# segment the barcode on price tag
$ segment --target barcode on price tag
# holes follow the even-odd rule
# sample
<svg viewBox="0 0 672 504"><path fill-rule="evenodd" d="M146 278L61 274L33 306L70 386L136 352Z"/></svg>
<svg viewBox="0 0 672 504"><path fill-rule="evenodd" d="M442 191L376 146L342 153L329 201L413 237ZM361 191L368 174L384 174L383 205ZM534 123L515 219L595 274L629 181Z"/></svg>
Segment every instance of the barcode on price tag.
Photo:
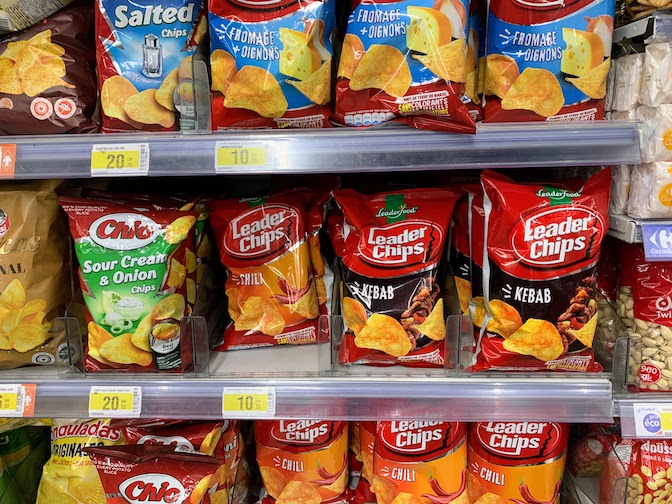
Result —
<svg viewBox="0 0 672 504"><path fill-rule="evenodd" d="M34 409L35 385L9 384L4 384L0 386L0 417L15 417L32 416Z"/></svg>
<svg viewBox="0 0 672 504"><path fill-rule="evenodd" d="M672 438L672 403L645 403L634 405L635 426L636 436L639 438Z"/></svg>
<svg viewBox="0 0 672 504"><path fill-rule="evenodd" d="M241 418L248 417L253 418L274 417L276 405L275 403L276 397L274 387L226 387L223 392L222 411L224 418Z"/></svg>
<svg viewBox="0 0 672 504"><path fill-rule="evenodd" d="M220 141L216 143L215 166L216 173L226 173L236 169L244 168L252 170L265 169L271 168L273 164L272 148L265 142L232 142Z"/></svg>
<svg viewBox="0 0 672 504"><path fill-rule="evenodd" d="M149 153L150 151L148 143L139 143L135 144L95 144L92 146L91 167L91 176L120 176L147 175L149 171Z"/></svg>
<svg viewBox="0 0 672 504"><path fill-rule="evenodd" d="M94 386L90 388L89 405L89 417L94 418L111 418L115 417L126 418L136 418L140 416L142 408L142 391L141 387L116 387Z"/></svg>

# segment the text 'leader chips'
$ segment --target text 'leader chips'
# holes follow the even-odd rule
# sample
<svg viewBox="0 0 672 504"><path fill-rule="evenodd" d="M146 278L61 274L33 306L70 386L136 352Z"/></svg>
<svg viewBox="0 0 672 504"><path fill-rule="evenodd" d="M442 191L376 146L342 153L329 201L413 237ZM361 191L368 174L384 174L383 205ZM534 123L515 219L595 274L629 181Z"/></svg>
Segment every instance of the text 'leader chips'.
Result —
<svg viewBox="0 0 672 504"><path fill-rule="evenodd" d="M93 118L97 96L93 64L94 52L89 36L94 21L90 7L83 2L77 2L22 32L10 35L0 41L0 134L8 135L29 134L94 133L98 126Z"/></svg>
<svg viewBox="0 0 672 504"><path fill-rule="evenodd" d="M502 504L513 502L541 502L553 504L559 504L569 437L569 425L549 422L483 422L469 424L468 441L468 457L469 475L468 484L471 502L481 504Z"/></svg>
<svg viewBox="0 0 672 504"><path fill-rule="evenodd" d="M603 119L607 75L609 70L613 28L614 0L581 0L571 3L548 4L543 2L510 2L506 0L492 0L489 4L487 25L488 29L484 87L486 102L484 113L486 122L543 121L549 120L584 121Z"/></svg>
<svg viewBox="0 0 672 504"><path fill-rule="evenodd" d="M317 339L318 298L311 263L311 248L309 244L309 215L313 194L305 188L265 197L207 202L222 262L229 272L225 287L231 321L224 333L224 341L219 350L231 350L273 345L315 343Z"/></svg>
<svg viewBox="0 0 672 504"><path fill-rule="evenodd" d="M198 212L174 210L147 210L146 205L134 206L139 202L114 203L103 200L71 198L63 197L60 202L69 217L71 233L75 242L75 249L80 265L79 277L88 314L90 338L86 356L86 367L90 372L122 368L133 372L153 370L184 372L193 363L191 335L182 333L180 322L184 316L191 313L191 305L185 302L187 294L186 281L175 281L176 276L195 278L195 273L185 273L186 251L193 248L194 230Z"/></svg>
<svg viewBox="0 0 672 504"><path fill-rule="evenodd" d="M271 7L263 0L242 1L212 0L209 5L209 18L211 37L212 99L212 129L241 128L320 128L329 126L331 91L332 34L335 20L335 0L309 0L305 2L284 2Z"/></svg>
<svg viewBox="0 0 672 504"><path fill-rule="evenodd" d="M339 358L343 364L363 363L379 365L399 364L414 367L443 366L445 355L445 320L447 316L443 309L444 270L441 265L452 209L460 194L449 190L431 189L413 189L400 192L381 193L371 196L345 189L334 192L334 198L344 215L346 223L350 230L345 242L345 253L343 257L343 317L347 326Z"/></svg>
<svg viewBox="0 0 672 504"><path fill-rule="evenodd" d="M334 501L343 497L348 481L348 433L347 422L312 420L281 420L279 421L255 421L256 457L267 493L280 504L319 504L324 501ZM281 465L277 463L278 457L285 462Z"/></svg>
<svg viewBox="0 0 672 504"><path fill-rule="evenodd" d="M373 459L373 472L371 489L375 492L377 504L419 504L427 501L431 504L441 504L447 501L458 504L467 504L471 502L467 486L467 457L466 424L434 421L378 421ZM394 477L403 474L414 474L413 478Z"/></svg>
<svg viewBox="0 0 672 504"><path fill-rule="evenodd" d="M107 504L125 504L132 502L164 503L169 502L195 504L210 504L210 489L214 475L222 461L210 456L174 446L154 445L130 445L111 447L88 447L83 450L92 460L99 474L104 490L108 497Z"/></svg>
<svg viewBox="0 0 672 504"><path fill-rule="evenodd" d="M209 111L201 111L192 95L181 98L177 91L179 83L191 84L196 82L191 71L191 66L207 31L207 14L203 0L167 0L158 4L151 0L96 0L96 54L103 121L102 132L188 130L195 129L198 116Z"/></svg>
<svg viewBox="0 0 672 504"><path fill-rule="evenodd" d="M333 121L346 126L372 126L392 121L399 121L417 128L470 133L475 133L475 124L466 105L462 102L468 75L473 69L468 68L467 29L468 2L457 0L398 0L382 2L356 0L349 18L336 80L336 106Z"/></svg>
<svg viewBox="0 0 672 504"><path fill-rule="evenodd" d="M481 328L477 336L480 346L475 369L598 371L602 368L594 360L592 342L597 324L597 286L596 269L602 243L608 228L608 212L611 170L607 167L584 182L581 178L554 182L521 184L487 169L481 174L486 212L485 248L490 267L483 270L484 291L490 297L473 299L474 310L472 316L475 324Z"/></svg>
<svg viewBox="0 0 672 504"><path fill-rule="evenodd" d="M0 249L2 253L0 285L0 370L36 364L53 364L57 357L52 326L55 318L63 315L72 295L72 279L70 273L67 228L59 207L57 189L61 181L46 181L25 183L7 183L0 185Z"/></svg>

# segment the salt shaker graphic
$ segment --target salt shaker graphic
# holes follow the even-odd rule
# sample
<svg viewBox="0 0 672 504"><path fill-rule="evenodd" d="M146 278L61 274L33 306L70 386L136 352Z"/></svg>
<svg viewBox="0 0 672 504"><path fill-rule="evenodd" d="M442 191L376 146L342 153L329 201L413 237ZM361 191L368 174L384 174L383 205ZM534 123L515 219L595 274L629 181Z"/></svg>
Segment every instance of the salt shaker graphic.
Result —
<svg viewBox="0 0 672 504"><path fill-rule="evenodd" d="M151 34L147 34L145 37L145 42L142 47L143 53L143 63L142 72L146 77L153 78L161 77L162 73L162 47L159 42L159 38L155 35Z"/></svg>

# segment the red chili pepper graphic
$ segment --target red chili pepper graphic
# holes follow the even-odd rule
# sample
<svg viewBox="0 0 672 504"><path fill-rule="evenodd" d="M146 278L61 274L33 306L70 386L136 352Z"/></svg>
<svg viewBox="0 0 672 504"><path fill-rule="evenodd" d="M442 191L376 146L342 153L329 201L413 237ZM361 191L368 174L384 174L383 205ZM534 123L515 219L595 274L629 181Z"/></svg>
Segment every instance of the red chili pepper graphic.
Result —
<svg viewBox="0 0 672 504"><path fill-rule="evenodd" d="M286 295L276 294L273 297L279 301L284 304L291 304L295 303L309 291L313 283L310 280L303 288L299 289L295 289L289 285L286 279L281 277L282 278L278 278L277 283L280 288Z"/></svg>
<svg viewBox="0 0 672 504"><path fill-rule="evenodd" d="M433 504L448 504L461 495L466 490L466 482L467 470L465 467L461 474L461 480L460 487L454 492L450 493L441 488L439 481L435 478L430 478L428 482L430 486L436 495L426 494L422 494L421 497L425 497Z"/></svg>
<svg viewBox="0 0 672 504"><path fill-rule="evenodd" d="M332 474L328 472L324 466L318 467L316 471L321 478L324 479L310 481L313 483L323 486L327 486L335 483L346 469L347 467L347 451L344 455L343 463L340 469L336 473Z"/></svg>
<svg viewBox="0 0 672 504"><path fill-rule="evenodd" d="M508 499L515 504L554 504L558 497L561 489L562 483L561 481L558 481L555 486L554 492L552 497L547 501L542 501L532 496L531 492L526 484L521 484L519 487L519 491L524 500L514 499Z"/></svg>

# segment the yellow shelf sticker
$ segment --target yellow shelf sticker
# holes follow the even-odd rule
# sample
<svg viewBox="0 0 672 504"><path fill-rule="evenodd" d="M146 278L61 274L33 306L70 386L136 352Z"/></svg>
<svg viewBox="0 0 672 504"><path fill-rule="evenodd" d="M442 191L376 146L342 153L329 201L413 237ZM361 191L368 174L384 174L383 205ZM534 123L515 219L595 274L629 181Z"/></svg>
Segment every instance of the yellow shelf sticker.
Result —
<svg viewBox="0 0 672 504"><path fill-rule="evenodd" d="M256 418L265 417L273 417L275 414L275 391L274 387L226 387L223 392L222 413L224 418L237 418L252 417Z"/></svg>
<svg viewBox="0 0 672 504"><path fill-rule="evenodd" d="M142 391L141 387L117 387L95 386L90 388L89 403L89 417L94 418L106 418L119 417L126 418L139 417L142 409Z"/></svg>
<svg viewBox="0 0 672 504"><path fill-rule="evenodd" d="M251 170L265 168L270 168L272 165L272 152L269 145L264 142L216 142L215 171L218 173L225 173L230 170L234 169L247 168Z"/></svg>
<svg viewBox="0 0 672 504"><path fill-rule="evenodd" d="M139 144L97 144L92 146L91 165L91 176L117 176L140 175L147 175L149 170L149 144L145 143Z"/></svg>
<svg viewBox="0 0 672 504"><path fill-rule="evenodd" d="M36 384L30 384L24 385L22 384L4 384L0 386L0 417L17 417L32 416L34 412L34 403Z"/></svg>

